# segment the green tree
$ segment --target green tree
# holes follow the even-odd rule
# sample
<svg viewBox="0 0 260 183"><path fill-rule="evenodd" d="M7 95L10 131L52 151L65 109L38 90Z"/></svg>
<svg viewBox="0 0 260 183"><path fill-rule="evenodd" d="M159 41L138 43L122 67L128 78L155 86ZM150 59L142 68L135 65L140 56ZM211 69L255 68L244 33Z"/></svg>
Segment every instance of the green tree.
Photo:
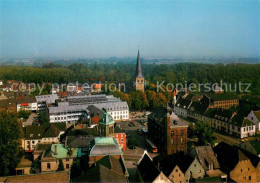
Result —
<svg viewBox="0 0 260 183"><path fill-rule="evenodd" d="M63 162L60 158L59 161L58 170L56 171L64 171L65 170L64 167Z"/></svg>
<svg viewBox="0 0 260 183"><path fill-rule="evenodd" d="M199 121L201 122L196 123L196 135L198 138L198 145L205 145L209 144L214 145L214 143L216 139L213 135L214 131L210 126L208 123L204 122L203 122Z"/></svg>
<svg viewBox="0 0 260 183"><path fill-rule="evenodd" d="M29 111L22 110L18 112L18 117L21 118L28 119L31 113L30 111Z"/></svg>
<svg viewBox="0 0 260 183"><path fill-rule="evenodd" d="M131 137L128 141L128 144L129 148L134 149L135 149L135 148L137 144L137 140L136 139L132 137L132 139Z"/></svg>
<svg viewBox="0 0 260 183"><path fill-rule="evenodd" d="M17 113L15 113L4 111L0 111L0 163L0 176L4 176L9 175L14 173L14 169L17 165L21 156L22 151L20 148L21 138L23 137L23 133L21 124L18 119Z"/></svg>

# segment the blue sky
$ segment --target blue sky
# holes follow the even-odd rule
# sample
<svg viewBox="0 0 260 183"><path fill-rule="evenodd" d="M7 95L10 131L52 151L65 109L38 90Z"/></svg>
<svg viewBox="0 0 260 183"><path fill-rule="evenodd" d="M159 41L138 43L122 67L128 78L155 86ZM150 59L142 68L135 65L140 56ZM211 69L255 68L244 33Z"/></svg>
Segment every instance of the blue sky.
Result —
<svg viewBox="0 0 260 183"><path fill-rule="evenodd" d="M60 57L64 58L73 57L106 57L115 56L117 57L136 56L139 44L142 56L147 57L260 57L260 1L256 0L176 0L144 1L140 0L128 1L116 1L112 0L102 1L84 1L40 0L30 1L0 0L0 38L1 44L0 51L1 57Z"/></svg>

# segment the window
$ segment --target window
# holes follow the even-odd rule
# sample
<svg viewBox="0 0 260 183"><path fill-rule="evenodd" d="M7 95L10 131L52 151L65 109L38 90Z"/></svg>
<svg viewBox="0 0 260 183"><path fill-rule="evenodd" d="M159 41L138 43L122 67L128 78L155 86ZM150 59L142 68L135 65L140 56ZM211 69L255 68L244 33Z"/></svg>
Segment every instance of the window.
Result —
<svg viewBox="0 0 260 183"><path fill-rule="evenodd" d="M201 173L201 170L199 170L199 173Z"/></svg>
<svg viewBox="0 0 260 183"><path fill-rule="evenodd" d="M251 176L249 176L248 179L251 180Z"/></svg>
<svg viewBox="0 0 260 183"><path fill-rule="evenodd" d="M27 140L27 144L30 144L29 140L28 142Z"/></svg>
<svg viewBox="0 0 260 183"><path fill-rule="evenodd" d="M178 172L178 169L176 169L176 172Z"/></svg>
<svg viewBox="0 0 260 183"><path fill-rule="evenodd" d="M241 173L243 170L244 169L241 169Z"/></svg>
<svg viewBox="0 0 260 183"><path fill-rule="evenodd" d="M67 161L69 161L68 157L66 160Z"/></svg>
<svg viewBox="0 0 260 183"><path fill-rule="evenodd" d="M66 164L66 169L69 169L69 164Z"/></svg>
<svg viewBox="0 0 260 183"><path fill-rule="evenodd" d="M33 134L30 134L30 137L33 137Z"/></svg>
<svg viewBox="0 0 260 183"><path fill-rule="evenodd" d="M125 139L121 138L121 142L125 141L123 140Z"/></svg>
<svg viewBox="0 0 260 183"><path fill-rule="evenodd" d="M181 138L181 143L183 143L183 138Z"/></svg>
<svg viewBox="0 0 260 183"><path fill-rule="evenodd" d="M32 145L33 144L36 142L32 141Z"/></svg>
<svg viewBox="0 0 260 183"><path fill-rule="evenodd" d="M182 131L181 129L181 135L185 134L184 133L183 129Z"/></svg>
<svg viewBox="0 0 260 183"><path fill-rule="evenodd" d="M47 169L50 169L51 168L51 164L49 163L47 163Z"/></svg>
<svg viewBox="0 0 260 183"><path fill-rule="evenodd" d="M171 131L171 135L173 138L174 134L174 131Z"/></svg>
<svg viewBox="0 0 260 183"><path fill-rule="evenodd" d="M196 167L196 164L194 164L194 167Z"/></svg>

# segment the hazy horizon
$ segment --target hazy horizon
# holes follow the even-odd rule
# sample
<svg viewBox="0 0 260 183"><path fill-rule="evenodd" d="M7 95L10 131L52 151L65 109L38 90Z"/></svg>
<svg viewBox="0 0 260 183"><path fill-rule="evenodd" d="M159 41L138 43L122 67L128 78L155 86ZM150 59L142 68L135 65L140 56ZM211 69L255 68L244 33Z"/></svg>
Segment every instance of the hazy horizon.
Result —
<svg viewBox="0 0 260 183"><path fill-rule="evenodd" d="M39 58L43 57L50 58L101 58L118 57L116 58L136 57L138 48L139 44L142 58L210 58L260 58L260 1L256 0L193 0L159 1L68 1L33 0L19 1L15 0L11 1L3 0L0 3L1 8L0 17L0 58Z"/></svg>

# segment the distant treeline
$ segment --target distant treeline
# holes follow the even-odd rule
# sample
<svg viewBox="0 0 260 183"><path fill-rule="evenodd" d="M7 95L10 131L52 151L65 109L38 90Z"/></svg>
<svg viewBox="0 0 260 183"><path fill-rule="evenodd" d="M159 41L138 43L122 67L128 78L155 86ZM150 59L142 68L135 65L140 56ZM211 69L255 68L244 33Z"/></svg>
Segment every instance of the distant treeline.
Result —
<svg viewBox="0 0 260 183"><path fill-rule="evenodd" d="M0 66L0 79L5 80L21 80L27 83L31 82L36 83L50 82L53 83L66 83L79 81L79 83L90 82L95 82L103 78L107 82L123 83L132 82L135 76L135 64L95 64L97 63L89 64L72 64L68 66L64 66L50 63L42 66L43 67L21 66ZM253 94L260 94L260 64L209 64L187 63L180 63L178 64L166 65L146 64L142 65L143 72L145 79L152 83L156 84L157 81L161 82L162 81L174 83L207 83L205 82L214 83L218 83L222 80L228 83L238 83L239 81L252 84L251 88L250 88Z"/></svg>

